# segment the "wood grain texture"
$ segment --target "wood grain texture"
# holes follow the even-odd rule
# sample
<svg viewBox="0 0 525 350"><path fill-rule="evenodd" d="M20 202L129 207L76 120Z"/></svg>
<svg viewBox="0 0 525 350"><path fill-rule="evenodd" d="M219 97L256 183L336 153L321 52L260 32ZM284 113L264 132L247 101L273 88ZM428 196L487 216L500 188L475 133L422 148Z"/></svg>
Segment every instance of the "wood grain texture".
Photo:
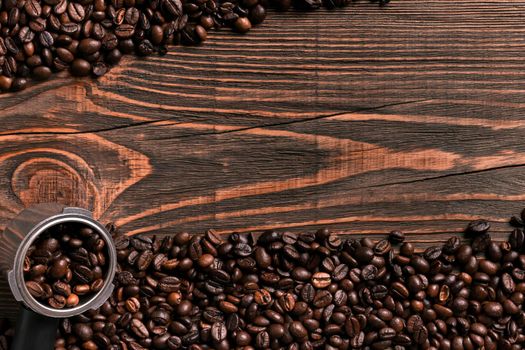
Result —
<svg viewBox="0 0 525 350"><path fill-rule="evenodd" d="M382 8L360 1L341 11L270 13L266 23L244 36L224 31L211 34L208 42L198 48L175 47L167 56L145 59L129 58L99 81L79 80L63 76L14 95L0 95L0 193L0 226L27 204L51 200L91 208L102 221L114 221L130 234L181 231L199 232L211 227L223 232L271 229L310 230L326 225L345 234L383 234L394 228L406 231L412 241L425 244L446 239L452 232L460 232L471 219L489 217L499 238L508 230L508 216L519 212L525 203L525 65L525 1L403 0Z"/></svg>

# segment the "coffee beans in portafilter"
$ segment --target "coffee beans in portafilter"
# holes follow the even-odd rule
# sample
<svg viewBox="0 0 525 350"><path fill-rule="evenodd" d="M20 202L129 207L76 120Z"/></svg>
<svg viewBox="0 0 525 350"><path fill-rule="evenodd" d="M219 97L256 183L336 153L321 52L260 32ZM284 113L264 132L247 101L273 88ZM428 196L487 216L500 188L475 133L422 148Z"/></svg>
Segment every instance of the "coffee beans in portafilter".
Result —
<svg viewBox="0 0 525 350"><path fill-rule="evenodd" d="M27 88L29 78L39 81L47 80L53 72L68 71L75 76L85 76L100 77L120 61L123 55L135 53L140 56L147 56L156 53L163 54L167 52L166 46L178 44L194 45L206 40L208 30L229 27L240 33L245 33L265 19L269 0L83 0L0 0L0 91L19 91ZM270 0L272 5L285 11L291 6L302 9L317 9L323 4L329 8L346 6L351 0ZM389 0L380 0L379 4L385 4Z"/></svg>
<svg viewBox="0 0 525 350"><path fill-rule="evenodd" d="M377 241L369 239L344 239L326 230L302 233L266 231L258 237L234 233L223 239L210 230L203 235L183 233L163 237L125 236L110 225L117 249L118 267L114 282L116 287L111 297L100 308L69 319L62 319L55 346L56 350L101 349L181 349L202 350L243 349L248 350L271 349L297 350L314 349L425 349L436 350L485 349L522 349L525 345L525 234L519 221L506 242L491 241L488 221L479 220L467 225L465 242L455 236L438 246L432 246L419 253L400 231L392 231L387 238ZM60 264L51 271L57 258L54 253L44 254L48 259L31 265L33 280L41 285L49 278L64 275ZM68 267L73 277L59 280L63 285L46 288L47 292L60 298L75 279L75 268ZM63 242L50 240L34 248L51 252ZM70 231L67 246L78 252L86 241L76 243ZM6 349L8 338L13 335L10 331L0 339L0 349ZM87 265L91 259L84 256L79 266ZM78 261L78 255L72 254L70 261Z"/></svg>
<svg viewBox="0 0 525 350"><path fill-rule="evenodd" d="M39 236L30 247L25 258L23 268L26 287L28 291L36 300L53 308L58 309L75 307L84 299L88 299L101 290L104 284L107 267L108 256L106 243L97 232L90 227L75 223L63 223L50 228Z"/></svg>

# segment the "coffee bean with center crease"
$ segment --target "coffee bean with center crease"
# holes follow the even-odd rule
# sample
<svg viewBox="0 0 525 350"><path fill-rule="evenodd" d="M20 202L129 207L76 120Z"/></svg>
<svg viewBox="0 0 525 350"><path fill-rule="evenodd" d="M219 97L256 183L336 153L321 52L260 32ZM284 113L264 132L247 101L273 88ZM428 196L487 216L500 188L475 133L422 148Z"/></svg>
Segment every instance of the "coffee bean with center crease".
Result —
<svg viewBox="0 0 525 350"><path fill-rule="evenodd" d="M219 343L224 340L225 340L228 334L227 328L226 327L224 323L220 322L214 322L216 323L212 324L210 334L211 332L211 336L215 342Z"/></svg>
<svg viewBox="0 0 525 350"><path fill-rule="evenodd" d="M420 345L424 343L428 340L428 331L426 327L424 326L417 326L414 330L412 337L415 343Z"/></svg>
<svg viewBox="0 0 525 350"><path fill-rule="evenodd" d="M324 272L318 272L314 274L313 274L311 283L315 288L320 289L328 287L331 283L331 278L329 274Z"/></svg>
<svg viewBox="0 0 525 350"><path fill-rule="evenodd" d="M149 332L145 325L138 319L134 318L131 320L130 327L131 331L139 338L146 338L149 336Z"/></svg>
<svg viewBox="0 0 525 350"><path fill-rule="evenodd" d="M53 308L57 309L61 309L65 307L66 305L66 298L62 295L54 294L56 295L54 295L48 299L48 304Z"/></svg>
<svg viewBox="0 0 525 350"><path fill-rule="evenodd" d="M40 298L44 295L44 291L42 287L39 283L33 281L30 281L26 282L26 287L29 292L32 296L36 298Z"/></svg>
<svg viewBox="0 0 525 350"><path fill-rule="evenodd" d="M80 22L84 19L85 15L85 10L82 4L74 2L70 2L67 7L67 12L69 16L70 19L75 22Z"/></svg>
<svg viewBox="0 0 525 350"><path fill-rule="evenodd" d="M374 280L376 278L378 271L377 267L371 264L364 267L361 272L361 277L366 281Z"/></svg>

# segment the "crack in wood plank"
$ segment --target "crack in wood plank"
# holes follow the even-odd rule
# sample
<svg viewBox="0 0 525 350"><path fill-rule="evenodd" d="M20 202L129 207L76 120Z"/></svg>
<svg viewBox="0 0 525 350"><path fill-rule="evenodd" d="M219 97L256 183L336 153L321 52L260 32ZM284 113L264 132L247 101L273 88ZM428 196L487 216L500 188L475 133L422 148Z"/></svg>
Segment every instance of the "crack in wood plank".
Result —
<svg viewBox="0 0 525 350"><path fill-rule="evenodd" d="M345 115L349 115L356 113L379 110L384 108L417 103L422 103L430 101L430 99L423 99L419 100L407 101L396 103L385 104L372 107L358 108L353 111L348 111L332 114L322 115L315 117L276 123L272 123L246 127L241 127L226 131L199 133L177 136L172 138L188 138L201 136L225 134L239 132L260 128L276 127L286 125L308 122ZM44 128L43 131L32 131L32 128L6 132L0 132L0 137L4 136L27 135L70 135L93 134L116 131L119 130L158 124L160 127L164 123L180 118L180 115L163 119L157 119L98 129L77 131L77 130L65 128L61 131L48 131ZM169 124L175 126L186 122L181 121Z"/></svg>

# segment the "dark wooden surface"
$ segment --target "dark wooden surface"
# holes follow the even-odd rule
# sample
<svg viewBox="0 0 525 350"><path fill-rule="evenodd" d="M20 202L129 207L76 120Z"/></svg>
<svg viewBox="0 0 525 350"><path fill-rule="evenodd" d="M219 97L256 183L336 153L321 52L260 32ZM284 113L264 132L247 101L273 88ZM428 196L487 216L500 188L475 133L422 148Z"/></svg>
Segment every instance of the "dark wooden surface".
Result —
<svg viewBox="0 0 525 350"><path fill-rule="evenodd" d="M201 232L208 227L224 232L259 230L273 227L294 230L312 230L325 225L350 234L382 234L394 228L405 230L413 241L424 243L447 238L452 232L460 232L470 219L488 217L501 238L507 227L508 216L519 212L525 203L525 1L401 0L382 8L364 1L338 11L271 13L264 24L243 37L226 31L213 33L203 46L192 48L174 47L167 56L145 59L129 58L100 81L78 80L63 76L14 95L0 95L0 228L24 206L36 202L55 201L88 207L104 222L114 221L129 233Z"/></svg>

